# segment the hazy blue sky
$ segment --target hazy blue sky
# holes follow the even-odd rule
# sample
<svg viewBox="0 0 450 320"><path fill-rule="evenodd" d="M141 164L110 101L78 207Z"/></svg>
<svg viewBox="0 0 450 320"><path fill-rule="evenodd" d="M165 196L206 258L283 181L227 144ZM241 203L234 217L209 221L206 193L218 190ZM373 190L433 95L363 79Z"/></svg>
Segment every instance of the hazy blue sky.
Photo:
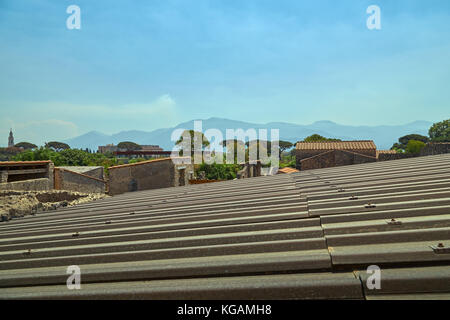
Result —
<svg viewBox="0 0 450 320"><path fill-rule="evenodd" d="M93 130L109 133L132 129L151 130L198 118L221 117L261 123L279 121L306 124L319 120L330 120L344 124L364 125L399 124L420 120L438 121L450 116L450 0L370 0L309 1L293 0L182 0L113 1L71 0L0 0L0 138L0 145L5 145L9 126L14 128L17 140L30 140L36 143L51 139L65 139ZM382 30L372 32L366 28L367 6L375 4L381 8ZM81 8L81 30L67 30L66 25L66 8L73 3Z"/></svg>

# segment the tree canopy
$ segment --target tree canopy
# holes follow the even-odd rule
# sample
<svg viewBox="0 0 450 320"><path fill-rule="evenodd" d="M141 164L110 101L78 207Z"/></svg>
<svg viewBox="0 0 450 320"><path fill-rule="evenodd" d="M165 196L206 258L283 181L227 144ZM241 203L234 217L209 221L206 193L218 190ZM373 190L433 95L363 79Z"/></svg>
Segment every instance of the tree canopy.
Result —
<svg viewBox="0 0 450 320"><path fill-rule="evenodd" d="M433 125L429 130L429 135L430 137L433 142L450 142L450 119L433 124Z"/></svg>
<svg viewBox="0 0 450 320"><path fill-rule="evenodd" d="M407 153L418 154L419 154L422 149L422 147L423 149L426 145L427 144L421 141L413 140L409 140L407 146L405 150Z"/></svg>
<svg viewBox="0 0 450 320"><path fill-rule="evenodd" d="M139 144L129 141L123 141L125 142L120 142L117 146L119 149L123 149L129 151L137 151L142 150L142 148Z"/></svg>
<svg viewBox="0 0 450 320"><path fill-rule="evenodd" d="M37 149L24 151L16 155L12 160L19 161L33 161L50 160L57 166L103 166L106 168L116 165L123 163L115 158L109 158L102 154L98 153L88 153L82 150L72 149L68 149L57 152L49 148L44 148L42 147Z"/></svg>
<svg viewBox="0 0 450 320"><path fill-rule="evenodd" d="M65 150L70 149L70 146L68 144L61 142L53 141L45 144L45 148L51 149L58 152L61 151Z"/></svg>
<svg viewBox="0 0 450 320"><path fill-rule="evenodd" d="M179 139L177 140L175 144L183 149L187 148L185 147L190 147L190 151L191 155L193 155L195 151L200 151L209 146L211 144L202 132L197 132L193 130L185 130L181 135ZM195 150L197 143L198 144L199 140L201 141L200 146L201 144L201 150ZM183 156L183 150L180 150L180 156ZM190 144L190 146L184 145L188 143Z"/></svg>
<svg viewBox="0 0 450 320"><path fill-rule="evenodd" d="M294 144L288 141L284 141L280 140L279 142L280 156L281 158L282 153L287 150L291 149L294 145Z"/></svg>
<svg viewBox="0 0 450 320"><path fill-rule="evenodd" d="M15 144L15 147L20 148L24 148L22 149L28 150L37 148L37 145L27 142L22 142Z"/></svg>
<svg viewBox="0 0 450 320"><path fill-rule="evenodd" d="M197 174L201 171L205 172L207 180L231 180L236 178L238 171L242 168L238 165L234 164L207 164L203 163L198 167Z"/></svg>
<svg viewBox="0 0 450 320"><path fill-rule="evenodd" d="M406 151L409 141L413 140L423 142L424 144L428 143L430 139L428 137L418 134L410 134L399 138L397 143L394 144L391 149L394 150Z"/></svg>
<svg viewBox="0 0 450 320"><path fill-rule="evenodd" d="M311 142L328 141L342 141L339 139L327 138L322 136L318 134L314 134L308 137L303 140L305 142Z"/></svg>

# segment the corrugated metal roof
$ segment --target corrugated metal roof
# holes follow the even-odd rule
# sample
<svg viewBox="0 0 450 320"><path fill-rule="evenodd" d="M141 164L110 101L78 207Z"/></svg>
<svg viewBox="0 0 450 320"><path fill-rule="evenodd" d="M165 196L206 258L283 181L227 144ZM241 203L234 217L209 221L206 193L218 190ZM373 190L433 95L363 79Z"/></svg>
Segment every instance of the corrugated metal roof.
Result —
<svg viewBox="0 0 450 320"><path fill-rule="evenodd" d="M0 224L0 298L33 298L192 299L402 299L408 298L445 299L450 298L450 254L446 251L450 244L450 155L441 155L316 170L290 174L130 193L48 213L44 213ZM81 269L82 290L67 290L66 267L77 264ZM372 290L366 285L369 275L365 268L377 264L381 269L381 290Z"/></svg>
<svg viewBox="0 0 450 320"><path fill-rule="evenodd" d="M376 149L376 146L372 140L363 140L359 141L331 141L309 142L297 142L296 149L299 150L367 150Z"/></svg>

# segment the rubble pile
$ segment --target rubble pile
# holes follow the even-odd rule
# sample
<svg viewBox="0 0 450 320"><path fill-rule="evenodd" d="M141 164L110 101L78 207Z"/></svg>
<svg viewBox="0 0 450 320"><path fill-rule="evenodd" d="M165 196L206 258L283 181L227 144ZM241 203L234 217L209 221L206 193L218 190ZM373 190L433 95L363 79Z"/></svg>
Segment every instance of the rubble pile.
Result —
<svg viewBox="0 0 450 320"><path fill-rule="evenodd" d="M105 194L85 194L76 192L62 191L58 191L44 191L40 192L34 191L0 191L0 222L8 221L14 218L18 218L30 215L34 215L39 213L51 211L63 207L73 206L77 204L90 202L107 197Z"/></svg>

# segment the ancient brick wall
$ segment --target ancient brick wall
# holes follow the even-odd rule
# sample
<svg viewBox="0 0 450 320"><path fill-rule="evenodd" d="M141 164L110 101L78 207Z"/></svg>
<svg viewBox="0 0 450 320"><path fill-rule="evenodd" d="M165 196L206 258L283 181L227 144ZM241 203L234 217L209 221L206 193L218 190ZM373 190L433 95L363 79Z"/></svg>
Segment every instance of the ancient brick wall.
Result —
<svg viewBox="0 0 450 320"><path fill-rule="evenodd" d="M418 155L403 153L397 153L395 154L379 154L377 160L380 161L386 161L403 159L417 157Z"/></svg>
<svg viewBox="0 0 450 320"><path fill-rule="evenodd" d="M337 149L335 150L296 150L296 168L300 170L302 169L302 164L305 163L305 166L309 168L314 167L324 168L325 167L346 165L359 163L372 162L377 160L368 160L372 158L376 159L376 149L341 150ZM336 151L337 158L335 164L332 163L331 156L328 155L327 158L322 159L322 155L329 152L334 152L332 151ZM313 158L312 157L320 156L317 161L324 162L321 164L313 164L312 161L304 162L301 160ZM326 163L329 162L329 165Z"/></svg>
<svg viewBox="0 0 450 320"><path fill-rule="evenodd" d="M57 168L54 171L54 188L58 190L62 190L78 192L85 193L106 193L106 181L98 179L82 174L63 169Z"/></svg>
<svg viewBox="0 0 450 320"><path fill-rule="evenodd" d="M323 150L297 150L295 151L296 157L296 166L300 171L301 166L301 162L303 159L307 159L321 154L325 152L327 152Z"/></svg>
<svg viewBox="0 0 450 320"><path fill-rule="evenodd" d="M423 156L434 155L450 153L450 143L429 143L421 150L420 155Z"/></svg>
<svg viewBox="0 0 450 320"><path fill-rule="evenodd" d="M163 159L127 165L113 167L109 169L109 180L108 182L110 195L115 195L127 192L146 190L152 189L172 187L189 184L189 179L192 179L194 170L192 164L174 164L171 159Z"/></svg>
<svg viewBox="0 0 450 320"><path fill-rule="evenodd" d="M330 150L332 151L325 152L307 159L300 160L300 170L308 170L339 166L358 164L371 162L375 162L376 158L362 154L341 150Z"/></svg>
<svg viewBox="0 0 450 320"><path fill-rule="evenodd" d="M53 187L53 182L50 183L49 179L45 178L41 178L37 179L27 180L22 181L2 183L0 183L0 190L19 191L48 191L52 189Z"/></svg>
<svg viewBox="0 0 450 320"><path fill-rule="evenodd" d="M399 153L393 154L385 154L381 153L378 157L378 161L386 161L411 158L422 156L426 156L442 154L450 153L450 143L429 143L421 150L420 154Z"/></svg>
<svg viewBox="0 0 450 320"><path fill-rule="evenodd" d="M246 163L241 170L237 172L237 178L240 179L255 177L261 176L262 170L262 165L261 161L258 161L258 162L254 164Z"/></svg>
<svg viewBox="0 0 450 320"><path fill-rule="evenodd" d="M341 166L357 164L367 163L376 161L376 158L365 154L361 154L359 153L342 150L336 150L335 153L335 165L337 166Z"/></svg>
<svg viewBox="0 0 450 320"><path fill-rule="evenodd" d="M322 153L306 159L302 159L300 162L299 170L307 170L324 168L329 167L334 167L335 165L335 152L336 151L332 150L327 152L322 152Z"/></svg>

